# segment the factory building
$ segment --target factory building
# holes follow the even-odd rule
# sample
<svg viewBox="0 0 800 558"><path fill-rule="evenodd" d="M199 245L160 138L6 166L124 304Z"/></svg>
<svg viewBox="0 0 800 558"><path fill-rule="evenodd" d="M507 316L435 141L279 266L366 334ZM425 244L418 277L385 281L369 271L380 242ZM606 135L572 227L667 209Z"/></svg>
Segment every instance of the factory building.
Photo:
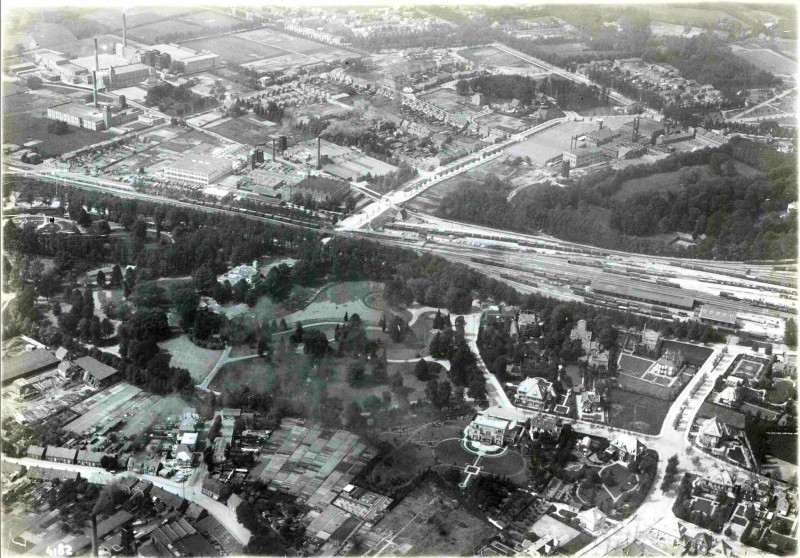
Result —
<svg viewBox="0 0 800 558"><path fill-rule="evenodd" d="M138 109L114 107L107 105L97 108L91 105L85 105L77 103L66 103L47 108L47 119L62 121L71 126L97 131L107 130L112 127L125 124L137 120L139 113Z"/></svg>
<svg viewBox="0 0 800 558"><path fill-rule="evenodd" d="M316 202L340 202L346 197L350 189L349 184L343 181L318 177L309 177L294 185L283 185L280 189L281 198L285 199L298 194L309 196Z"/></svg>
<svg viewBox="0 0 800 558"><path fill-rule="evenodd" d="M170 43L171 44L158 44L153 46L152 52L154 52L152 60L156 61L156 55L160 58L162 66L167 55L171 62L179 62L183 68L183 73L194 73L213 69L217 66L219 55L207 52L198 52L191 49ZM142 62L146 64L152 57L145 52L142 56Z"/></svg>
<svg viewBox="0 0 800 558"><path fill-rule="evenodd" d="M189 155L174 162L164 169L164 178L168 180L202 186L206 186L215 182L226 176L232 172L234 163L231 160L209 156Z"/></svg>
<svg viewBox="0 0 800 558"><path fill-rule="evenodd" d="M592 165L604 161L607 157L607 153L600 149L592 147L581 147L570 151L565 151L563 154L563 161L569 162L571 168L577 168Z"/></svg>

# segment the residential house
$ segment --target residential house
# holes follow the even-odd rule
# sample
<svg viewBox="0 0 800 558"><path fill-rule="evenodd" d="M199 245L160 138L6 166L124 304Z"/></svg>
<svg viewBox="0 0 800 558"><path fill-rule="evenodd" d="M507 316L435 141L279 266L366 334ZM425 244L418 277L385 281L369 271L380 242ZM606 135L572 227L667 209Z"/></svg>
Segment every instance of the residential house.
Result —
<svg viewBox="0 0 800 558"><path fill-rule="evenodd" d="M676 376L680 371L684 362L684 358L680 351L668 349L656 363L652 369L656 373L663 376L672 377Z"/></svg>
<svg viewBox="0 0 800 558"><path fill-rule="evenodd" d="M162 502L166 506L172 509L180 512L185 511L189 504L189 502L181 497L171 493L157 486L152 486L150 493L150 497Z"/></svg>
<svg viewBox="0 0 800 558"><path fill-rule="evenodd" d="M45 452L45 448L40 446L36 446L30 445L26 452L26 457L34 459L44 459Z"/></svg>
<svg viewBox="0 0 800 558"><path fill-rule="evenodd" d="M187 467L191 466L194 460L194 455L190 447L183 444L179 444L176 449L175 454L175 461L177 466L183 467Z"/></svg>
<svg viewBox="0 0 800 558"><path fill-rule="evenodd" d="M133 472L142 474L157 475L162 466L161 460L156 457L151 458L146 456L141 456L137 457L131 457L127 463L127 470Z"/></svg>
<svg viewBox="0 0 800 558"><path fill-rule="evenodd" d="M77 464L80 465L96 467L101 467L103 457L107 457L105 453L86 450L79 450L77 453Z"/></svg>
<svg viewBox="0 0 800 558"><path fill-rule="evenodd" d="M137 477L129 476L125 476L116 481L120 489L129 494L131 494L132 490L136 485L139 481Z"/></svg>
<svg viewBox="0 0 800 558"><path fill-rule="evenodd" d="M660 339L660 333L654 330L644 329L641 337L642 343L649 351L653 351L657 350Z"/></svg>
<svg viewBox="0 0 800 558"><path fill-rule="evenodd" d="M492 407L479 413L465 429L464 434L467 439L489 445L503 446L516 440L521 433L521 428L526 421L525 415L513 409L506 409L499 407Z"/></svg>
<svg viewBox="0 0 800 558"><path fill-rule="evenodd" d="M594 533L598 532L607 523L605 514L597 508L594 507L577 514L576 518L580 524L582 526L587 530Z"/></svg>
<svg viewBox="0 0 800 558"><path fill-rule="evenodd" d="M657 541L674 546L683 546L683 539L686 534L686 527L671 514L667 514L651 528L651 534Z"/></svg>
<svg viewBox="0 0 800 558"><path fill-rule="evenodd" d="M190 503L185 513L185 517L194 522L198 521L204 518L207 514L207 510L201 506L195 503Z"/></svg>
<svg viewBox="0 0 800 558"><path fill-rule="evenodd" d="M206 478L202 486L202 493L216 500L225 500L231 491L230 486L217 479L210 478Z"/></svg>
<svg viewBox="0 0 800 558"><path fill-rule="evenodd" d="M639 439L629 434L623 434L612 441L606 451L617 459L626 462L632 462L639 458L647 448Z"/></svg>
<svg viewBox="0 0 800 558"><path fill-rule="evenodd" d="M699 445L711 448L716 448L720 447L724 439L731 437L731 433L729 427L724 423L719 421L715 416L706 420L700 427L697 438Z"/></svg>
<svg viewBox="0 0 800 558"><path fill-rule="evenodd" d="M738 406L741 400L742 390L737 387L727 386L716 396L715 402L721 405L732 407Z"/></svg>
<svg viewBox="0 0 800 558"><path fill-rule="evenodd" d="M134 495L138 494L142 496L148 496L151 492L154 485L153 485L152 481L146 480L141 480L131 489L131 494Z"/></svg>
<svg viewBox="0 0 800 558"><path fill-rule="evenodd" d="M555 398L556 394L552 383L540 377L535 377L531 378L527 378L521 382L515 395L515 403L532 409L541 410L545 409Z"/></svg>
<svg viewBox="0 0 800 558"><path fill-rule="evenodd" d="M52 462L68 464L75 464L78 451L77 449L73 449L54 446L47 446L46 453L46 460Z"/></svg>

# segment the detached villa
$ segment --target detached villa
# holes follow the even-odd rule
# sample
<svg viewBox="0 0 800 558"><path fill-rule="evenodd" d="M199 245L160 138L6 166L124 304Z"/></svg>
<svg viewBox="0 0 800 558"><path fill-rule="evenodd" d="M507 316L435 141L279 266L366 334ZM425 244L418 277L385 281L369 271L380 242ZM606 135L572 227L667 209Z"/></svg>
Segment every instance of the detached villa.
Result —
<svg viewBox="0 0 800 558"><path fill-rule="evenodd" d="M502 446L516 442L523 431L527 419L522 413L514 409L508 409L497 406L481 411L466 428L464 432L466 439L487 445Z"/></svg>
<svg viewBox="0 0 800 558"><path fill-rule="evenodd" d="M637 438L628 434L623 434L611 442L606 452L617 459L628 463L636 460L648 448Z"/></svg>
<svg viewBox="0 0 800 558"><path fill-rule="evenodd" d="M540 377L535 377L531 378L526 378L519 386L515 398L515 403L536 410L544 410L550 402L554 400L556 396L552 383Z"/></svg>

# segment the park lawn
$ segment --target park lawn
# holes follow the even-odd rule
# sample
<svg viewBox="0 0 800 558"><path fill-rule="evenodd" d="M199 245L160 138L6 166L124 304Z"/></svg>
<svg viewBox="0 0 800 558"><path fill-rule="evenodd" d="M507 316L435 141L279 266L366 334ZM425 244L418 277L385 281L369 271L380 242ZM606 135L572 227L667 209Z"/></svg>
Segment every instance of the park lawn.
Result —
<svg viewBox="0 0 800 558"><path fill-rule="evenodd" d="M625 391L615 388L611 388L607 399L609 407L609 423L611 427L616 427L653 435L659 434L664 420L670 408L670 402L641 394Z"/></svg>
<svg viewBox="0 0 800 558"><path fill-rule="evenodd" d="M602 470L600 474L604 484L615 498L619 497L622 493L626 492L633 488L638 482L637 476L629 471L626 467L619 463L616 463Z"/></svg>
<svg viewBox="0 0 800 558"><path fill-rule="evenodd" d="M159 343L160 348L168 351L172 357L170 363L171 366L187 369L195 383L201 383L210 372L222 354L223 350L212 350L203 348L195 345L184 333L166 341Z"/></svg>
<svg viewBox="0 0 800 558"><path fill-rule="evenodd" d="M425 399L425 389L428 381L422 381L417 379L414 373L414 369L416 361L405 363L388 363L387 368L388 375L391 377L395 373L400 372L403 378L403 387L406 399L410 402ZM443 367L437 363L427 362L430 376L430 379L442 380L447 376L442 373ZM393 401L397 398L393 393Z"/></svg>
<svg viewBox="0 0 800 558"><path fill-rule="evenodd" d="M384 314L383 309L376 309L371 307L365 302L373 292L383 291L383 284L366 281L360 282L334 283L322 289L312 301L301 310L296 311L284 316L288 324L300 321L301 323L340 322L344 319L345 312L349 315L358 314L366 325L376 326Z"/></svg>
<svg viewBox="0 0 800 558"><path fill-rule="evenodd" d="M462 467L468 465L472 465L476 460L478 456L468 451L463 448L461 437L454 439L448 439L441 442L433 449L433 453L440 463L453 466Z"/></svg>
<svg viewBox="0 0 800 558"><path fill-rule="evenodd" d="M515 450L510 450L506 453L499 456L486 456L480 459L479 465L482 469L482 473L508 477L511 481L522 484L527 484L528 480L527 473L529 462L522 454Z"/></svg>

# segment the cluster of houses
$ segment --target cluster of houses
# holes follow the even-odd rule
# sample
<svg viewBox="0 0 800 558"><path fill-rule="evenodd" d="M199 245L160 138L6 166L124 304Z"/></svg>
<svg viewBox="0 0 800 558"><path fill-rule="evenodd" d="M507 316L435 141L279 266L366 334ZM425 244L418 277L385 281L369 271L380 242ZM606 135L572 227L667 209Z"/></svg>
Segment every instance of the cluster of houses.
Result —
<svg viewBox="0 0 800 558"><path fill-rule="evenodd" d="M722 102L722 94L710 84L701 84L694 80L683 78L678 70L669 64L658 64L645 62L640 58L630 58L611 61L607 60L594 61L578 66L578 73L585 73L591 70L601 70L626 77L632 85L647 86L656 91L667 106L713 105Z"/></svg>

